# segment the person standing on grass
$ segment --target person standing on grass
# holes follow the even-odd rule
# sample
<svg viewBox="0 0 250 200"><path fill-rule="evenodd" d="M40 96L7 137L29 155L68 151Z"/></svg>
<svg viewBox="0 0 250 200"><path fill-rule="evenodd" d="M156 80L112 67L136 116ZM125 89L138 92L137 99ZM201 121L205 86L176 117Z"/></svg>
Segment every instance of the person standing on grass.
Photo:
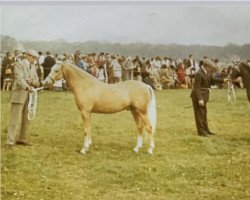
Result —
<svg viewBox="0 0 250 200"><path fill-rule="evenodd" d="M44 72L44 79L46 79L46 78L49 74L53 65L57 64L56 63L55 59L49 54L51 54L50 51L47 51L46 54L47 56L45 58L43 63L42 64Z"/></svg>
<svg viewBox="0 0 250 200"><path fill-rule="evenodd" d="M192 99L193 106L196 125L197 131L199 136L207 137L208 135L212 135L216 134L212 132L209 129L207 121L207 109L206 104L209 100L210 87L216 83L221 83L226 82L229 80L227 79L214 79L213 74L216 70L215 64L210 60L207 58L200 62L200 68L196 74L195 75L194 82L194 86L190 96Z"/></svg>
<svg viewBox="0 0 250 200"><path fill-rule="evenodd" d="M14 144L15 136L15 132L17 131L18 125L19 117L21 117L21 124L19 137L16 143L18 145L25 145L23 146L31 145L27 140L26 135L27 137L27 131L29 123L28 116L28 112L29 92L33 92L33 87L37 87L39 85L39 81L35 65L35 61L37 61L39 54L34 50L29 50L25 59L16 63L14 69L14 82L12 90L10 96L11 110L7 138L6 148L11 149Z"/></svg>

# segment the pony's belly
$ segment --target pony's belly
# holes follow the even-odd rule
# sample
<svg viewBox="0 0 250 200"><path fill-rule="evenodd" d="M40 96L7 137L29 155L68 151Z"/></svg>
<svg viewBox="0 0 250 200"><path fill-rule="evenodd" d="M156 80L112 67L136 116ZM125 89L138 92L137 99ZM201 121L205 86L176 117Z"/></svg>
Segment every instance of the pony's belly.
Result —
<svg viewBox="0 0 250 200"><path fill-rule="evenodd" d="M117 104L119 105L112 104L110 105L94 106L92 110L93 113L97 113L110 114L119 112L125 110L130 110L130 106L129 105L125 105Z"/></svg>

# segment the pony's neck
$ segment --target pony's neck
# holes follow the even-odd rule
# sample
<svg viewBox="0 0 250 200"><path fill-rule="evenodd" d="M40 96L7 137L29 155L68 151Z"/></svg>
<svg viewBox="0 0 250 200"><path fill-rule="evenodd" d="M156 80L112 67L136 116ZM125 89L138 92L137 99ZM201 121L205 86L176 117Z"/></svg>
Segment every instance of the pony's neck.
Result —
<svg viewBox="0 0 250 200"><path fill-rule="evenodd" d="M94 79L94 77L89 76L83 72L81 74L81 71L74 69L74 66L71 67L69 66L63 68L63 70L64 78L69 86L73 91L76 91L77 89L88 88L94 85L96 85L95 84L97 80Z"/></svg>

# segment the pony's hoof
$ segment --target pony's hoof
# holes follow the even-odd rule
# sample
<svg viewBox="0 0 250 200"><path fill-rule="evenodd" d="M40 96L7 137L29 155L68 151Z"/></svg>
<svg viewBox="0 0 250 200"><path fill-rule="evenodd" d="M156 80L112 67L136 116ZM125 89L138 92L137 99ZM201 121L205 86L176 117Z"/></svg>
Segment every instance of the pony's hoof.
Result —
<svg viewBox="0 0 250 200"><path fill-rule="evenodd" d="M80 153L84 155L85 153L86 155L86 148L85 150L84 148L80 150Z"/></svg>
<svg viewBox="0 0 250 200"><path fill-rule="evenodd" d="M153 155L153 149L149 148L148 153L151 155Z"/></svg>
<svg viewBox="0 0 250 200"><path fill-rule="evenodd" d="M139 148L137 147L136 147L132 150L136 153L140 152L139 151Z"/></svg>

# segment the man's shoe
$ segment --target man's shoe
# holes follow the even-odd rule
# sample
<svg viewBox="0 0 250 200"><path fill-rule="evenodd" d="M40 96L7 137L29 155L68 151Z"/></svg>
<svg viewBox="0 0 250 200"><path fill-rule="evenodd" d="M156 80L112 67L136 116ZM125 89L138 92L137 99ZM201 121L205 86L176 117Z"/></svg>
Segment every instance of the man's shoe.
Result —
<svg viewBox="0 0 250 200"><path fill-rule="evenodd" d="M205 133L207 132L202 132L198 133L199 136L203 137L207 137L209 136Z"/></svg>
<svg viewBox="0 0 250 200"><path fill-rule="evenodd" d="M26 141L17 141L16 143L17 145L30 146L34 146L32 144Z"/></svg>
<svg viewBox="0 0 250 200"><path fill-rule="evenodd" d="M206 134L211 135L217 135L215 133L208 131L207 130Z"/></svg>

